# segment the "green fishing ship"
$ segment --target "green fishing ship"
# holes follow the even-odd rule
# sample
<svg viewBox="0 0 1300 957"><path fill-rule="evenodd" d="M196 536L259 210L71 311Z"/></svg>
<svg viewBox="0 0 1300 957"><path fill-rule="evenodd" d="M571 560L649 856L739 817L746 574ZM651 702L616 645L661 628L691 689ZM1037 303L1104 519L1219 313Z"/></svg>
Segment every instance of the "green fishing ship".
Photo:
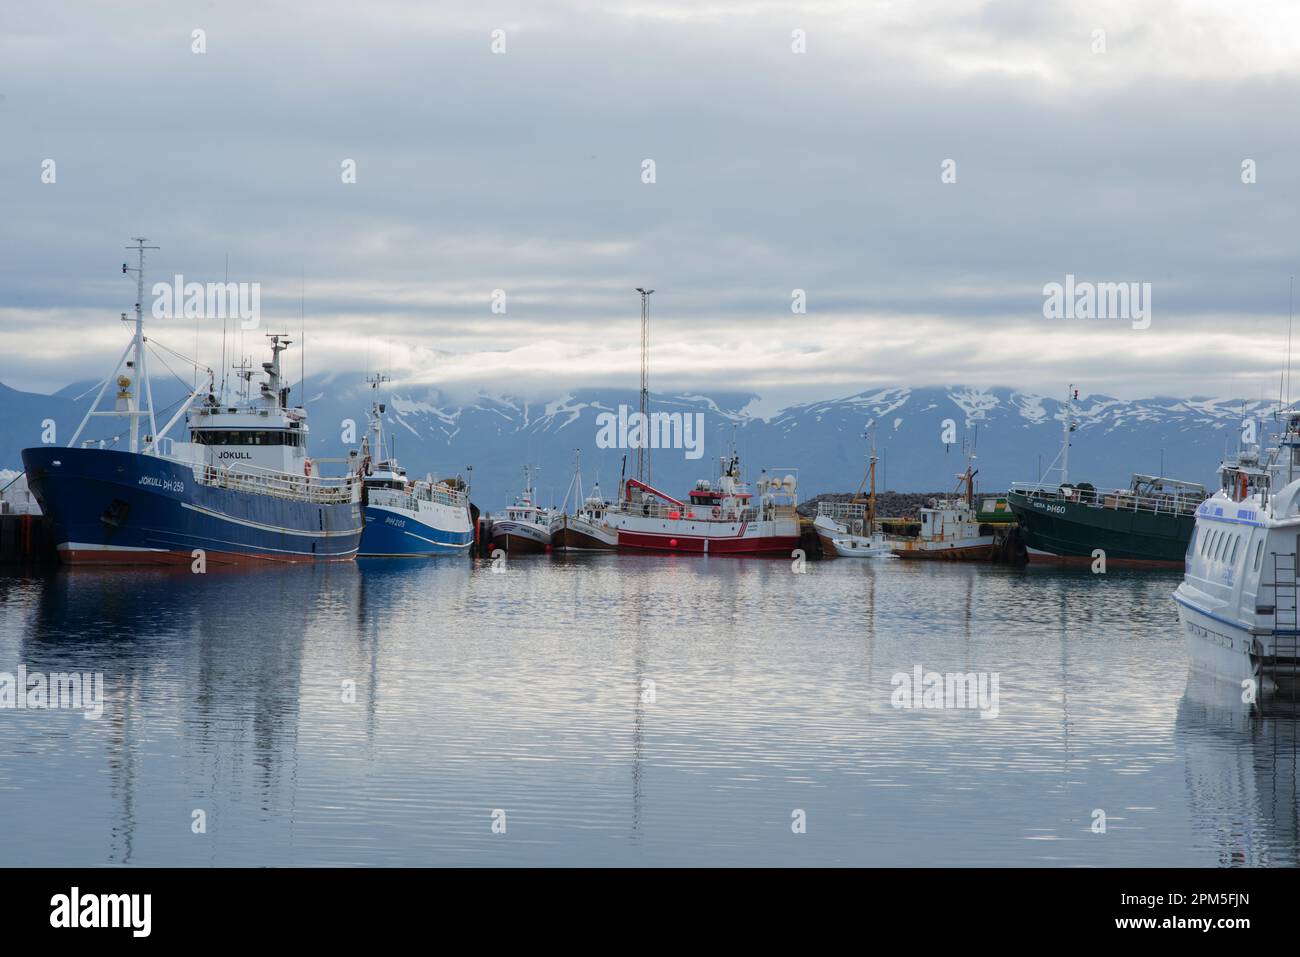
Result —
<svg viewBox="0 0 1300 957"><path fill-rule="evenodd" d="M1014 483L1006 499L1015 514L1030 562L1092 562L1103 554L1108 565L1180 567L1194 527L1197 508L1209 495L1200 484L1157 476L1134 474L1129 488L1110 491L1099 490L1087 483L1071 484L1067 475L1070 434L1078 428L1072 413L1072 403L1079 394L1072 386L1067 394L1063 447L1059 457L1060 482L1053 484Z"/></svg>

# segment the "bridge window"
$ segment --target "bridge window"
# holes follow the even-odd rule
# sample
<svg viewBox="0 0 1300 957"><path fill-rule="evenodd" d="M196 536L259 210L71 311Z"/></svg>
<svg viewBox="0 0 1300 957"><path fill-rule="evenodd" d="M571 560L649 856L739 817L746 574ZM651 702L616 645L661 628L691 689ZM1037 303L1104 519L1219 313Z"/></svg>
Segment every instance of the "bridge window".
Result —
<svg viewBox="0 0 1300 957"><path fill-rule="evenodd" d="M191 433L195 444L228 446L251 445L262 445L300 447L304 436L299 432L272 430L201 430Z"/></svg>

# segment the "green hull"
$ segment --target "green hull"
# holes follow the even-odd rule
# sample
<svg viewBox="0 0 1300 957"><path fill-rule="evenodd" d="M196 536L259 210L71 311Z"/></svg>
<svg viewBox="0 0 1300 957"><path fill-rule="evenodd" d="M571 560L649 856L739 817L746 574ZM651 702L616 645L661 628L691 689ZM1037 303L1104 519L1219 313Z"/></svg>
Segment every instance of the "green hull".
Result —
<svg viewBox="0 0 1300 957"><path fill-rule="evenodd" d="M1093 551L1101 548L1108 563L1169 566L1182 566L1186 549L1195 525L1194 515L1111 508L1062 501L1058 498L1038 498L1014 491L1007 494L1007 501L1016 515L1030 561L1093 561Z"/></svg>

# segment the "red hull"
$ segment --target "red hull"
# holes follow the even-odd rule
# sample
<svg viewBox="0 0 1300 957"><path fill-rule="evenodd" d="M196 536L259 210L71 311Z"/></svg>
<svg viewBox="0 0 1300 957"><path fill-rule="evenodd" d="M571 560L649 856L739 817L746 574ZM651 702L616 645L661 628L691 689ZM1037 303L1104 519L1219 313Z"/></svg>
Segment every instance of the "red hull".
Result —
<svg viewBox="0 0 1300 957"><path fill-rule="evenodd" d="M619 550L672 552L692 554L706 554L705 545L707 541L707 555L723 554L736 555L779 554L787 557L799 544L799 536L774 536L758 538L707 538L689 536L653 535L619 530Z"/></svg>

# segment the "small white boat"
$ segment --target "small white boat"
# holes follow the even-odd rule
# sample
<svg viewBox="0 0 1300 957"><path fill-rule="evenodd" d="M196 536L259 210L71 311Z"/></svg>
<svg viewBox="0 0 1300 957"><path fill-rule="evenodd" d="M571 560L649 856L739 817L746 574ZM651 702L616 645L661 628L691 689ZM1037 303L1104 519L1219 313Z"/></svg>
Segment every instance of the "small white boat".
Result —
<svg viewBox="0 0 1300 957"><path fill-rule="evenodd" d="M875 518L875 472L877 459L874 441L874 429L869 423L868 431L873 436L868 468L851 502L818 502L818 512L813 523L825 556L873 559L891 559L896 557L893 546L882 532L877 529ZM870 483L870 494L863 500L861 491Z"/></svg>
<svg viewBox="0 0 1300 957"><path fill-rule="evenodd" d="M898 557L894 552L891 544L881 533L870 537L850 536L830 539L831 548L837 557L872 559L894 559Z"/></svg>

